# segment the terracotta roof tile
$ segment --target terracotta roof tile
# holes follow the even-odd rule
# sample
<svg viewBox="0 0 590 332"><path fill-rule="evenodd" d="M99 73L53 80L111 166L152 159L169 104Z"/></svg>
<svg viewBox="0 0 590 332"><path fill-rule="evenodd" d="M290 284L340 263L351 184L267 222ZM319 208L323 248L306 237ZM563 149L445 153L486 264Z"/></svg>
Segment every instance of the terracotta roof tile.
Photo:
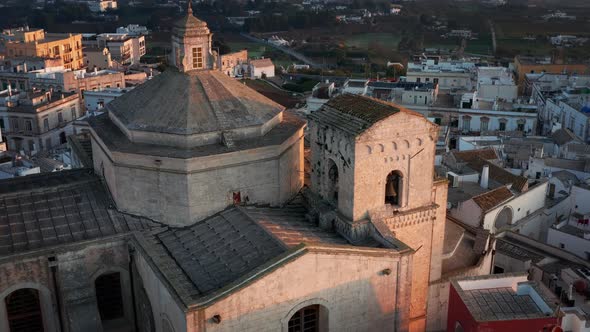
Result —
<svg viewBox="0 0 590 332"><path fill-rule="evenodd" d="M250 60L250 65L257 67L265 67L274 66L274 65L271 60L272 59L265 58L263 59Z"/></svg>
<svg viewBox="0 0 590 332"><path fill-rule="evenodd" d="M486 160L498 159L498 156L495 150L491 148L485 148L483 149L463 151L457 151L453 152L454 156L461 161L468 162L480 157Z"/></svg>
<svg viewBox="0 0 590 332"><path fill-rule="evenodd" d="M489 211L502 203L513 197L513 195L507 187L503 186L498 188L497 188L488 192L481 194L477 196L473 197L473 201L485 212Z"/></svg>
<svg viewBox="0 0 590 332"><path fill-rule="evenodd" d="M480 173L481 173L484 165L489 165L489 175L491 179L504 185L512 184L512 188L520 192L524 192L528 190L528 179L522 176L518 176L513 174L507 170L493 163L478 157L466 163L468 166L473 169Z"/></svg>

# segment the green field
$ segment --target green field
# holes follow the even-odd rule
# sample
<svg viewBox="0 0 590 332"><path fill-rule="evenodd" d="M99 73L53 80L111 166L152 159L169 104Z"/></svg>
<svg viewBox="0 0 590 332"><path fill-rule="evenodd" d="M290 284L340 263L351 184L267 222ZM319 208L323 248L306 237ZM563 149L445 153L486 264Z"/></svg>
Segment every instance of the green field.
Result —
<svg viewBox="0 0 590 332"><path fill-rule="evenodd" d="M390 48L396 49L398 44L401 39L400 35L388 33L365 33L363 34L358 34L346 37L345 36L344 43L349 47L353 47L361 49L368 49L373 42L381 47Z"/></svg>
<svg viewBox="0 0 590 332"><path fill-rule="evenodd" d="M259 43L244 41L231 41L226 43L231 49L232 52L236 52L244 49L248 49L248 54L250 58L257 58L262 57L268 46Z"/></svg>

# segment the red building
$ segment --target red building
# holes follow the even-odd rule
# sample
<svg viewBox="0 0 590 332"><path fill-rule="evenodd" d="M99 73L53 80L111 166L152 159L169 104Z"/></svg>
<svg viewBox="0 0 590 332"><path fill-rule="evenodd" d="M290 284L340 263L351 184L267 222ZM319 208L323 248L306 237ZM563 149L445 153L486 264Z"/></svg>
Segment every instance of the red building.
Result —
<svg viewBox="0 0 590 332"><path fill-rule="evenodd" d="M470 332L483 331L487 332L502 331L533 332L547 331L548 326L559 325L554 302L545 297L535 282L528 281L526 275L520 274L498 274L451 281L447 327L447 332Z"/></svg>

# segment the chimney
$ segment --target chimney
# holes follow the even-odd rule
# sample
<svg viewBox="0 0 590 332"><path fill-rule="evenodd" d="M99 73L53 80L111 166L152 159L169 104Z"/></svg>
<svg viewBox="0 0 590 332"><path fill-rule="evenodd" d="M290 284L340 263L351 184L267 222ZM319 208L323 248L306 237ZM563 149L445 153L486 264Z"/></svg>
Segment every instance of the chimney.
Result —
<svg viewBox="0 0 590 332"><path fill-rule="evenodd" d="M480 182L480 186L484 189L488 189L489 175L489 165L484 165L482 170Z"/></svg>

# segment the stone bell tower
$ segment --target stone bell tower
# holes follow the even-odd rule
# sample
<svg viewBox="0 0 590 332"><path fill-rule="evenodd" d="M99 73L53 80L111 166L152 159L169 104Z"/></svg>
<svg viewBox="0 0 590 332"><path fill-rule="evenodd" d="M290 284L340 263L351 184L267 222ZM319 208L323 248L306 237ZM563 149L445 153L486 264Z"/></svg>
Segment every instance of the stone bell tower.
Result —
<svg viewBox="0 0 590 332"><path fill-rule="evenodd" d="M434 164L438 127L419 114L393 104L370 98L345 94L331 99L319 110L311 114L309 124L311 150L311 189L334 207L337 212L330 217L332 223L354 241L356 234L369 231L364 225L370 225L379 230L386 228L397 239L415 250L412 261L412 282L410 316L410 331L423 331L426 327L429 282L440 279L447 195L447 180L435 180Z"/></svg>
<svg viewBox="0 0 590 332"><path fill-rule="evenodd" d="M217 69L217 54L211 51L212 35L206 23L196 18L193 14L191 5L191 1L188 1L187 15L176 22L174 25L172 33L172 51L170 63L183 72L195 70Z"/></svg>

